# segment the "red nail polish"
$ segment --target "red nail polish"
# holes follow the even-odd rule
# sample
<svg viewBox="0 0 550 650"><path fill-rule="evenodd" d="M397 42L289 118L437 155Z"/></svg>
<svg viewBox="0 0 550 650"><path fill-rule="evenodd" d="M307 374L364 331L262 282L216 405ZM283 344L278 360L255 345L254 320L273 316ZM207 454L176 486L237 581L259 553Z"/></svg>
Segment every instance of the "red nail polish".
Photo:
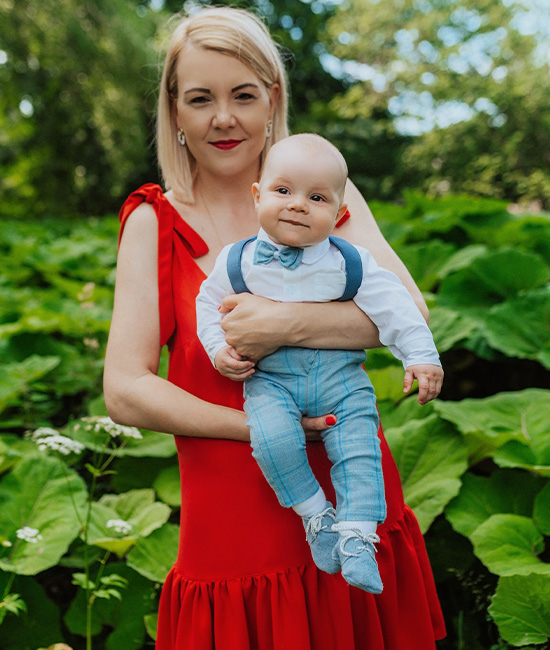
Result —
<svg viewBox="0 0 550 650"><path fill-rule="evenodd" d="M325 418L325 423L330 426L334 425L337 421L335 417L331 415L330 415Z"/></svg>

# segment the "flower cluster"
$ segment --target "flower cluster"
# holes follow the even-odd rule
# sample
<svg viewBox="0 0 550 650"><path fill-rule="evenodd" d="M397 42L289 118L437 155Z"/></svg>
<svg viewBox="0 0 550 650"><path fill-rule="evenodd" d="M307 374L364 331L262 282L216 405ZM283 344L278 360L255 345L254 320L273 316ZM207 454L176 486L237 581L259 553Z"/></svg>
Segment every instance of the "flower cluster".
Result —
<svg viewBox="0 0 550 650"><path fill-rule="evenodd" d="M112 519L107 521L106 528L113 528L115 532L120 534L127 535L131 532L132 528L131 524L123 520L119 519Z"/></svg>
<svg viewBox="0 0 550 650"><path fill-rule="evenodd" d="M44 538L42 536L39 530L26 526L16 531L16 536L20 539L30 543L36 543Z"/></svg>
<svg viewBox="0 0 550 650"><path fill-rule="evenodd" d="M50 450L57 451L65 456L71 453L81 453L85 447L82 444L66 436L60 434L57 430L47 427L41 427L32 432L31 438L37 445L40 450Z"/></svg>
<svg viewBox="0 0 550 650"><path fill-rule="evenodd" d="M122 437L138 439L142 439L143 437L138 428L134 427L116 424L111 418L107 417L92 416L81 418L84 423L85 421L84 430L96 433L106 432L113 438ZM75 425L75 430L78 430L79 425Z"/></svg>

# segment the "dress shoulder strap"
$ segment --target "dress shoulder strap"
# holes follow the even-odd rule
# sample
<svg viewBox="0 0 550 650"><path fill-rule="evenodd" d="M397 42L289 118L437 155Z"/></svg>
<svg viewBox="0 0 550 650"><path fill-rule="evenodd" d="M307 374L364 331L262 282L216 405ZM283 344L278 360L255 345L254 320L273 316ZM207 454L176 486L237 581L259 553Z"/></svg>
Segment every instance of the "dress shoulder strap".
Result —
<svg viewBox="0 0 550 650"><path fill-rule="evenodd" d="M121 208L119 215L121 223L119 242L126 222L131 213L141 204L145 202L150 203L156 214L158 222L158 280L160 327L160 342L162 346L167 343L175 329L175 313L172 286L172 265L175 218L177 214L169 202L165 197L162 188L156 184L150 183L144 185L130 195Z"/></svg>

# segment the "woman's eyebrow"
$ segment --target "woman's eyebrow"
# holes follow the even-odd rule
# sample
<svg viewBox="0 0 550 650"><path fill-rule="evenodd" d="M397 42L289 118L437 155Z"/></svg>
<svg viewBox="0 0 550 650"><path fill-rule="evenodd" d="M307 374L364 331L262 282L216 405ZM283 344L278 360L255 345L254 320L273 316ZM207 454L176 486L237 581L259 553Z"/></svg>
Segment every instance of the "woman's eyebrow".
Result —
<svg viewBox="0 0 550 650"><path fill-rule="evenodd" d="M245 83L232 88L231 92L233 93L248 87L254 88L258 88L257 84L249 83ZM211 90L207 88L202 88L196 87L198 88L192 88L185 91L184 94L198 92L207 94L211 94Z"/></svg>

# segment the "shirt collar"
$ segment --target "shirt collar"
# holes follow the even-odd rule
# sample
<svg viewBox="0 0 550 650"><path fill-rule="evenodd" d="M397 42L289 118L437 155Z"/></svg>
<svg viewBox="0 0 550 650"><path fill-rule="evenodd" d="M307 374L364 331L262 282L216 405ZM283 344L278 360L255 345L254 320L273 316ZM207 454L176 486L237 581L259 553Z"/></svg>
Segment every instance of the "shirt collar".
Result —
<svg viewBox="0 0 550 650"><path fill-rule="evenodd" d="M308 264L312 264L318 261L327 254L330 248L330 243L328 238L319 243L303 248L304 252L302 260L302 263ZM257 239L266 241L275 246L280 250L285 247L272 241L268 234L261 228L260 228Z"/></svg>

